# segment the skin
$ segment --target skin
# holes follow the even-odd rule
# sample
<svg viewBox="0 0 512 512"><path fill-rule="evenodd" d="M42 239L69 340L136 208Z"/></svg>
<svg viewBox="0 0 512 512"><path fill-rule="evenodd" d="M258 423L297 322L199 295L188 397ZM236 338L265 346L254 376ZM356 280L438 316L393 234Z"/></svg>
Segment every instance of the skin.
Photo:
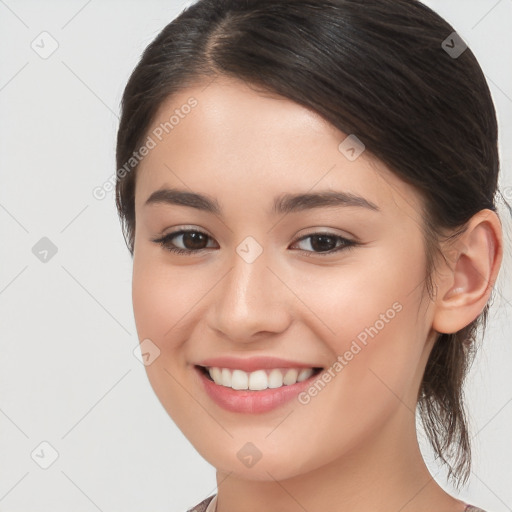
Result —
<svg viewBox="0 0 512 512"><path fill-rule="evenodd" d="M285 98L261 93L239 80L217 77L213 83L204 82L174 95L163 104L150 130L169 119L170 113L193 97L199 102L146 156L138 168L135 200L136 222L133 268L133 305L139 339L149 339L160 349L160 355L145 369L161 404L201 455L217 469L218 512L378 511L425 512L435 510L462 512L465 505L442 490L429 474L417 445L414 415L417 394L428 356L438 332L455 332L476 318L487 302L501 262L502 250L500 219L485 209L472 218L462 239L447 250L450 265L439 264L434 301L429 298L425 285L425 259L420 196L367 152L350 162L337 148L346 137L317 114ZM264 414L239 414L222 409L205 394L192 365L213 356L276 356L327 368L350 348L352 341L398 301L402 308L307 406L294 401ZM273 198L284 193L315 192L331 189L356 194L378 205L379 212L355 206L322 207L280 216L271 213ZM219 216L187 206L160 203L144 204L150 195L163 187L174 187L215 197L223 212ZM190 255L173 254L153 240L180 228L197 229L209 235L203 251ZM311 239L297 240L320 231L359 241L359 245L323 256L314 250ZM250 264L240 257L235 249L248 235L254 238L264 251ZM249 441L263 454L255 465L246 468L236 454ZM172 240L179 247L195 247L181 237Z"/></svg>

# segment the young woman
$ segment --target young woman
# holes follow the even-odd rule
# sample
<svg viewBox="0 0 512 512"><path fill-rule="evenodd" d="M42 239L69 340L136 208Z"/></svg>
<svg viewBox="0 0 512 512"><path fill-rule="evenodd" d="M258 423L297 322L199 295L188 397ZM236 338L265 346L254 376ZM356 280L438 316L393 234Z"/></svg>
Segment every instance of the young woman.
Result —
<svg viewBox="0 0 512 512"><path fill-rule="evenodd" d="M454 483L464 484L470 472L470 443L461 390L474 351L477 328L484 323L503 254L502 231L495 204L499 166L495 112L486 81L474 56L450 25L416 0L199 0L168 25L148 47L125 88L117 149L117 204L133 261L133 305L138 334L148 353L147 374L164 408L203 457L217 469L218 492L191 510L226 512L373 511L458 512L479 510L446 493L430 475L418 447L415 418L417 410L437 456L447 465Z"/></svg>

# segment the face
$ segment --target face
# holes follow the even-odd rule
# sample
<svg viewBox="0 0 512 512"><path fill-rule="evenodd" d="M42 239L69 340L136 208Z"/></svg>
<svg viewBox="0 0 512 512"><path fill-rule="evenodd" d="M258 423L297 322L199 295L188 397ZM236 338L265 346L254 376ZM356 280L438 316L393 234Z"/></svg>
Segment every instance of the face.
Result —
<svg viewBox="0 0 512 512"><path fill-rule="evenodd" d="M220 78L185 90L166 100L148 133L147 152L138 169L135 198L136 218L133 275L133 304L137 329L146 357L148 379L165 409L202 456L219 470L256 480L287 479L353 456L383 440L399 439L406 427L413 425L417 393L431 344L432 309L425 290L425 257L420 200L415 191L368 154L362 147L313 112L285 98L255 91L239 80Z"/></svg>

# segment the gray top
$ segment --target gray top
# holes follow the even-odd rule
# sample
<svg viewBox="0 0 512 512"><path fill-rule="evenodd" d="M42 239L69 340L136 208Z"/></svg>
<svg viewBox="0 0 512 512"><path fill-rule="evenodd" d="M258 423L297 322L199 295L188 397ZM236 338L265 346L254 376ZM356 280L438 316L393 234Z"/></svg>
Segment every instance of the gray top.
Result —
<svg viewBox="0 0 512 512"><path fill-rule="evenodd" d="M187 512L216 512L216 495L212 495L204 500L193 508L188 510ZM483 509L473 506L468 504L464 512L485 512Z"/></svg>
<svg viewBox="0 0 512 512"><path fill-rule="evenodd" d="M190 509L186 512L207 512L208 505L210 505L210 504L215 497L216 499L216 495L214 495L207 498L197 505L191 509ZM216 500L212 504L213 508L213 512L215 512L215 504Z"/></svg>

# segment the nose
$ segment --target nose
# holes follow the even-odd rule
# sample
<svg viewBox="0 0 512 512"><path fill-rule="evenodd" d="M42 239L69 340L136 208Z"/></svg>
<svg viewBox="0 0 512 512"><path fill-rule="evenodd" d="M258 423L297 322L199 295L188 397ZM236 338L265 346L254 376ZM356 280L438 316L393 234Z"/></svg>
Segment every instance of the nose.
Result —
<svg viewBox="0 0 512 512"><path fill-rule="evenodd" d="M231 266L229 271L224 275L212 296L211 303L207 315L207 322L210 328L234 343L249 343L261 339L261 337L284 332L290 324L292 316L290 309L292 305L290 292L280 279L276 276L277 272L269 267L265 251L252 263L246 261L235 252L230 260Z"/></svg>

